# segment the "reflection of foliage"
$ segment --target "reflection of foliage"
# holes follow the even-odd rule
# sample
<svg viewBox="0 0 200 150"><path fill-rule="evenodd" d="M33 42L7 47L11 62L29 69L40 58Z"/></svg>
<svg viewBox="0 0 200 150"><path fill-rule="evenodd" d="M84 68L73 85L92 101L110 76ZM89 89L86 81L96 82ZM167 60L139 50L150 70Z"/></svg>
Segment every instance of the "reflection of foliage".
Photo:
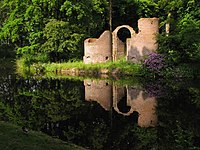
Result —
<svg viewBox="0 0 200 150"><path fill-rule="evenodd" d="M156 79L158 80L148 80L150 81L144 80L142 81L144 89L145 89L145 91L148 95L148 96L152 97L156 97L156 98L165 96L165 87L164 85L166 84L164 80L160 79Z"/></svg>
<svg viewBox="0 0 200 150"><path fill-rule="evenodd" d="M173 137L176 149L184 149L188 147L188 146L190 147L193 145L191 145L193 142L193 134L195 134L191 132L193 131L187 130L183 130L181 126L180 122L177 121L175 125L175 128L177 129L173 129L172 132L174 136Z"/></svg>
<svg viewBox="0 0 200 150"><path fill-rule="evenodd" d="M137 150L152 149L158 149L157 136L157 129L155 128L144 128L136 127L138 128L134 128L134 131L136 138L134 139L138 140L134 143L136 143L136 146L135 146Z"/></svg>
<svg viewBox="0 0 200 150"><path fill-rule="evenodd" d="M30 101L29 106L24 107L20 109L24 111L25 113L22 112L22 115L28 114L28 115L31 119L35 118L36 120L51 121L56 121L63 120L69 118L69 117L68 113L76 108L80 107L80 97L81 95L79 90L70 85L75 84L73 83L69 83L64 86L66 81L62 81L62 85L61 85L59 80L52 80L50 79L48 83L48 80L26 80L25 82L21 82L20 88L19 86L18 89L18 100L19 106L23 106L19 103L22 102L24 103ZM37 118L33 115L35 115L36 113L39 118ZM44 116L49 116L45 120ZM42 118L40 118L40 115L42 115ZM38 127L41 126L40 124Z"/></svg>
<svg viewBox="0 0 200 150"><path fill-rule="evenodd" d="M98 123L94 123L93 125L93 129L90 133L89 136L89 140L91 144L92 142L92 147L97 150L98 149L103 149L104 145L107 141L108 137L108 133L109 133L107 126L104 122L100 123L96 122Z"/></svg>
<svg viewBox="0 0 200 150"><path fill-rule="evenodd" d="M119 129L114 132L112 136L113 139L112 144L110 147L113 147L110 149L117 150L126 150L132 148L136 147L135 146L135 139L134 132L132 132L133 128L134 128L136 127L132 124L126 124L126 126L122 127L121 131L120 129Z"/></svg>
<svg viewBox="0 0 200 150"><path fill-rule="evenodd" d="M9 106L5 104L1 101L0 104L0 120L9 121L14 121L15 119L15 117L13 113L12 112L12 111Z"/></svg>
<svg viewBox="0 0 200 150"><path fill-rule="evenodd" d="M108 140L108 139L109 132L110 133L105 114L107 113L102 108L95 103L95 106L94 104L90 105L85 105L85 106L81 108L75 113L77 117L73 117L67 120L67 122L63 129L68 140L72 141L77 144L85 147L89 147L92 149L101 149L104 147ZM104 116L103 118L101 117Z"/></svg>
<svg viewBox="0 0 200 150"><path fill-rule="evenodd" d="M198 106L199 109L200 107L200 89L198 88L193 87L189 88L189 91L191 95L190 95L192 99L192 102Z"/></svg>
<svg viewBox="0 0 200 150"><path fill-rule="evenodd" d="M197 88L199 89L199 84L198 86L189 84L189 82L180 81L175 84L175 82L168 82L167 90L165 96L166 97L159 98L158 101L159 106L158 107L158 115L160 127L159 134L161 138L160 141L161 148L168 149L198 149L200 146L196 141L199 141L200 137L200 131L198 127L200 122L199 118L200 110L197 103L193 100L193 97L198 97L199 93L195 93L192 89Z"/></svg>

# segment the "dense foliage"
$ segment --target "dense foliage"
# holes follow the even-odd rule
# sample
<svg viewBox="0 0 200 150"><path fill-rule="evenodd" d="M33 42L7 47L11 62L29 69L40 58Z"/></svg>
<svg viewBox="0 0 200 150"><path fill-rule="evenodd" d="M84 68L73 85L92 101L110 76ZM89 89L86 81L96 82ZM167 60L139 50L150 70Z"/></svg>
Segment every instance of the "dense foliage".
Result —
<svg viewBox="0 0 200 150"><path fill-rule="evenodd" d="M64 58L66 60L74 58L80 58L82 53L83 40L87 37L97 34L99 30L102 30L105 25L106 19L107 7L108 3L103 0L98 0L78 1L80 2L65 0L22 0L24 1L16 0L1 0L0 3L1 10L0 13L1 17L0 30L0 35L1 45L12 45L15 47L17 55L20 57L30 57L29 61L30 60L41 61L59 61Z"/></svg>
<svg viewBox="0 0 200 150"><path fill-rule="evenodd" d="M160 36L159 42L160 46L160 52L166 54L170 63L175 64L182 63L195 62L199 62L200 57L200 19L199 21L200 15L200 5L197 1L193 0L183 1L184 0L179 0L177 1L171 1L168 5L167 1L163 1L161 8L162 9L169 13L167 20L171 25L171 32L168 37L164 36Z"/></svg>

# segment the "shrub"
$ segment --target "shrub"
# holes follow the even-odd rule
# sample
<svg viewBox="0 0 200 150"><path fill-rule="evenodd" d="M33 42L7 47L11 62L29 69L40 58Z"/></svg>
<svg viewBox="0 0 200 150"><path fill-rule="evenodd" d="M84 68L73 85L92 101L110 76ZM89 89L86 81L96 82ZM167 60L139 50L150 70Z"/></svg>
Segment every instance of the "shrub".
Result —
<svg viewBox="0 0 200 150"><path fill-rule="evenodd" d="M147 59L145 59L143 66L144 69L147 69L147 71L151 71L149 72L157 74L159 75L165 66L166 66L165 59L164 55L153 52L154 53L150 53Z"/></svg>

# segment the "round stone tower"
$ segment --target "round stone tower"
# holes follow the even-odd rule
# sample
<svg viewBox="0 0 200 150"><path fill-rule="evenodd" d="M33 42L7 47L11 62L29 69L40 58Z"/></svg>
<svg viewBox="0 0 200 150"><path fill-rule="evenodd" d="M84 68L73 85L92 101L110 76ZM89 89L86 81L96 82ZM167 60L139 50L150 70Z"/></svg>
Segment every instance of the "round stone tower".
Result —
<svg viewBox="0 0 200 150"><path fill-rule="evenodd" d="M138 20L138 34L132 38L127 40L127 60L131 61L135 63L142 61L146 55L151 54L149 53L154 52L157 50L158 46L156 36L159 32L159 18L142 18Z"/></svg>
<svg viewBox="0 0 200 150"><path fill-rule="evenodd" d="M138 23L139 33L144 34L152 34L150 35L154 34L157 34L159 31L159 18L142 18L138 20Z"/></svg>

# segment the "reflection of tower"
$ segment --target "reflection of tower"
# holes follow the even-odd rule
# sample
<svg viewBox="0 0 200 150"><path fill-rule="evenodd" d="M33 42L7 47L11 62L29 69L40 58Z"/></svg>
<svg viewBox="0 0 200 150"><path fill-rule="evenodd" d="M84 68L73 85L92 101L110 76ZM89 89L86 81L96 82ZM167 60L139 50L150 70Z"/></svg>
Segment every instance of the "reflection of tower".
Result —
<svg viewBox="0 0 200 150"><path fill-rule="evenodd" d="M110 110L112 104L113 104L114 110L118 113L125 116L129 116L135 112L137 112L139 116L138 117L138 125L142 127L156 126L157 122L157 118L156 111L157 102L155 98L153 97L149 97L147 93L137 87L129 86L125 87L119 86L114 84L113 86L109 85L107 82L102 80L98 81L94 80L94 81L90 80L86 80L84 81L85 89L85 99L88 101L95 101L99 103L105 110Z"/></svg>
<svg viewBox="0 0 200 150"><path fill-rule="evenodd" d="M125 115L123 116L128 116L135 112L138 112L139 115L138 120L138 125L142 127L147 127L152 126L152 127L156 125L157 123L157 119L156 110L157 102L155 98L153 97L148 97L146 93L140 89L139 89L135 87L127 87L127 100L126 102L127 106L130 106L130 108L128 112L122 112L119 108L119 104L118 106L119 100L117 97L113 96L113 106L115 110L116 111L120 114Z"/></svg>
<svg viewBox="0 0 200 150"><path fill-rule="evenodd" d="M88 101L96 101L106 110L110 110L110 108L112 97L112 89L111 85L107 84L109 83L103 80L98 81L96 80L84 80L85 90L85 99Z"/></svg>
<svg viewBox="0 0 200 150"><path fill-rule="evenodd" d="M127 101L128 105L130 105L133 110L138 112L139 113L138 124L138 125L142 127L155 126L157 123L157 119L156 110L157 102L155 98L156 97L148 97L144 91L136 89L132 87L128 87L127 90ZM137 93L138 95L135 94Z"/></svg>

